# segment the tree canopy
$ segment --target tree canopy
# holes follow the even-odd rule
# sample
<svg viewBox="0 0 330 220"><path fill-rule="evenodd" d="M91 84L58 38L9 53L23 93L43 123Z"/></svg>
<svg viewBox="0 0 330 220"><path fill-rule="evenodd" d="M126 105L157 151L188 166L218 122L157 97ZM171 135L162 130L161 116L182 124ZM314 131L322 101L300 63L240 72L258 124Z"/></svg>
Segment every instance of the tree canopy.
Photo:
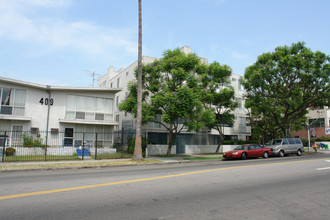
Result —
<svg viewBox="0 0 330 220"><path fill-rule="evenodd" d="M197 130L205 125L201 119L208 116L204 112L203 104L201 100L201 95L197 75L196 77L197 68L201 65L199 58L194 54L185 54L178 49L165 51L162 59L157 60L152 63L143 66L142 76L143 86L143 123L152 122L159 123L169 131L169 142L167 154L170 154L173 142L176 136L185 128L189 131ZM119 109L123 111L136 114L136 82L131 82L129 86L129 93L125 100L120 104ZM155 117L159 115L161 117Z"/></svg>
<svg viewBox="0 0 330 220"><path fill-rule="evenodd" d="M218 146L216 150L216 154L219 150L221 145L224 138L224 127L228 125L232 125L234 122L234 117L233 110L237 107L237 103L234 99L235 97L235 93L233 87L227 86L229 83L227 78L231 76L232 72L230 67L226 65L220 65L217 61L207 66L203 65L198 69L202 69L199 74L201 81L201 97L208 116L203 120L206 126L206 127L217 130L220 137L220 141Z"/></svg>
<svg viewBox="0 0 330 220"><path fill-rule="evenodd" d="M272 120L284 136L290 136L294 125L297 129L305 119L309 107L329 105L329 88L330 58L329 56L319 51L314 52L310 49L306 47L304 42L299 42L288 46L277 47L274 52L265 53L258 57L257 61L246 69L244 76L241 82L244 86L246 93L246 107L251 109L251 112L257 120L261 120L268 121Z"/></svg>

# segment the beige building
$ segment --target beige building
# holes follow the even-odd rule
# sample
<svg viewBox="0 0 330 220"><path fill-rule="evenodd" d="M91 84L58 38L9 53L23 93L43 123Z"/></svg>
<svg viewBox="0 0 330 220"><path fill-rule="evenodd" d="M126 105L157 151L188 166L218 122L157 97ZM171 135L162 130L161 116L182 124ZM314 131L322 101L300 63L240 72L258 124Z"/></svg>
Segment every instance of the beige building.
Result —
<svg viewBox="0 0 330 220"><path fill-rule="evenodd" d="M98 78L98 87L103 88L117 88L122 90L116 94L115 101L115 112L114 112L116 120L119 124L117 129L121 131L131 131L135 129L135 119L131 114L127 114L118 110L118 104L128 95L128 87L127 89L128 82L135 80L135 74L134 72L137 67L137 61L126 68L122 68L117 71L111 66L103 76ZM251 128L247 121L247 112L244 106L244 102L243 98L244 90L239 81L240 75L233 74L228 80L231 82L228 86L232 86L235 90L235 98L239 103L239 107L234 111L235 117L235 123L225 128L224 132L227 140L247 140L251 135ZM147 134L149 142L162 142L162 144L166 144L167 140L167 132L160 124L151 122L143 127ZM213 141L210 142L216 143L218 139L218 132L215 130L210 130L208 131L203 131L202 135L206 135L212 137ZM142 62L145 64L151 63L158 58L144 56ZM191 53L192 49L185 45L181 50L187 53ZM200 58L202 62L208 64L208 60L205 58ZM188 135L192 133L186 133L184 129L182 133ZM187 140L185 140L186 144Z"/></svg>

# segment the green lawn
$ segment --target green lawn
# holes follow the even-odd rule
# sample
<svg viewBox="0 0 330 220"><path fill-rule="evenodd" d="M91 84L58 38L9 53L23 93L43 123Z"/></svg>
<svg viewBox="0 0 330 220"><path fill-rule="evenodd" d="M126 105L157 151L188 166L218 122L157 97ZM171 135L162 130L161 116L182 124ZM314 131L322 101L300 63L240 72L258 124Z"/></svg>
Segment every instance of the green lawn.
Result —
<svg viewBox="0 0 330 220"><path fill-rule="evenodd" d="M101 160L102 159L117 159L128 158L132 158L133 156L132 154L121 152L116 152L118 153L110 154L97 154L97 157L96 158ZM91 158L95 159L95 155L91 155Z"/></svg>
<svg viewBox="0 0 330 220"><path fill-rule="evenodd" d="M6 156L5 158L5 162L18 162L35 161L45 161L45 156L43 155L32 155L34 156L29 155L31 156ZM67 160L81 160L78 156L74 155L62 156L51 155L47 155L46 160L49 161Z"/></svg>
<svg viewBox="0 0 330 220"><path fill-rule="evenodd" d="M222 157L191 157L187 158L184 158L184 160L198 161L203 160L219 160L224 158Z"/></svg>

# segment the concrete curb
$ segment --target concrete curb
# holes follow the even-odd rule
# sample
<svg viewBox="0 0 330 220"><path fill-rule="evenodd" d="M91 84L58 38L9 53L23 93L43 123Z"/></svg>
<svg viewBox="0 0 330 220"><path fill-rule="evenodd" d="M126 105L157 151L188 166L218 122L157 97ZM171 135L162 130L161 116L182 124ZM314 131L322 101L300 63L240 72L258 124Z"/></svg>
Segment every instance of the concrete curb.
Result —
<svg viewBox="0 0 330 220"><path fill-rule="evenodd" d="M86 163L94 164L99 163L109 162L122 161L131 161L131 159L121 159L103 160L69 161L60 161L38 162L28 162L6 163L0 163L0 167L11 166L37 165L58 164L77 164L77 166L67 167L64 166L60 167L44 167L21 169L4 170L0 170L0 173L7 172L18 172L27 171L50 170L54 170L77 169L99 168L116 167L133 166L150 165L163 165L170 164L191 163L206 162L210 160L184 160L184 157L170 157L168 158L152 157L145 158L147 159L163 161L160 163L152 163L130 164L120 164L98 165L86 165ZM304 154L301 156L304 156L330 154L330 151L325 152L319 152L315 153L311 152L311 154ZM205 155L194 155L194 157L208 157ZM212 161L219 161L224 159L213 159ZM83 166L79 166L79 164L84 164Z"/></svg>

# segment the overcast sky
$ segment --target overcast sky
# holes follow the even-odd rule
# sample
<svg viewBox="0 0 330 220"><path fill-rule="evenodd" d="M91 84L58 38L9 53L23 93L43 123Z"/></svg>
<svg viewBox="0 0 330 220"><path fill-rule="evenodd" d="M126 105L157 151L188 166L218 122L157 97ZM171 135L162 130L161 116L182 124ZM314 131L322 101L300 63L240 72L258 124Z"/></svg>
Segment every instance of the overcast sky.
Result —
<svg viewBox="0 0 330 220"><path fill-rule="evenodd" d="M113 66L117 70L128 66L137 60L138 24L138 0L0 0L0 76L46 85L61 86L89 86L93 81L90 73L105 74L109 66ZM254 63L260 54L273 51L277 46L290 45L299 41L305 41L307 46L314 51L319 50L329 55L330 51L330 11L330 0L142 0L143 8L143 56L161 57L164 50L174 49L188 44L198 56L208 58L210 62L216 61L231 66L235 74L244 75L245 68Z"/></svg>

